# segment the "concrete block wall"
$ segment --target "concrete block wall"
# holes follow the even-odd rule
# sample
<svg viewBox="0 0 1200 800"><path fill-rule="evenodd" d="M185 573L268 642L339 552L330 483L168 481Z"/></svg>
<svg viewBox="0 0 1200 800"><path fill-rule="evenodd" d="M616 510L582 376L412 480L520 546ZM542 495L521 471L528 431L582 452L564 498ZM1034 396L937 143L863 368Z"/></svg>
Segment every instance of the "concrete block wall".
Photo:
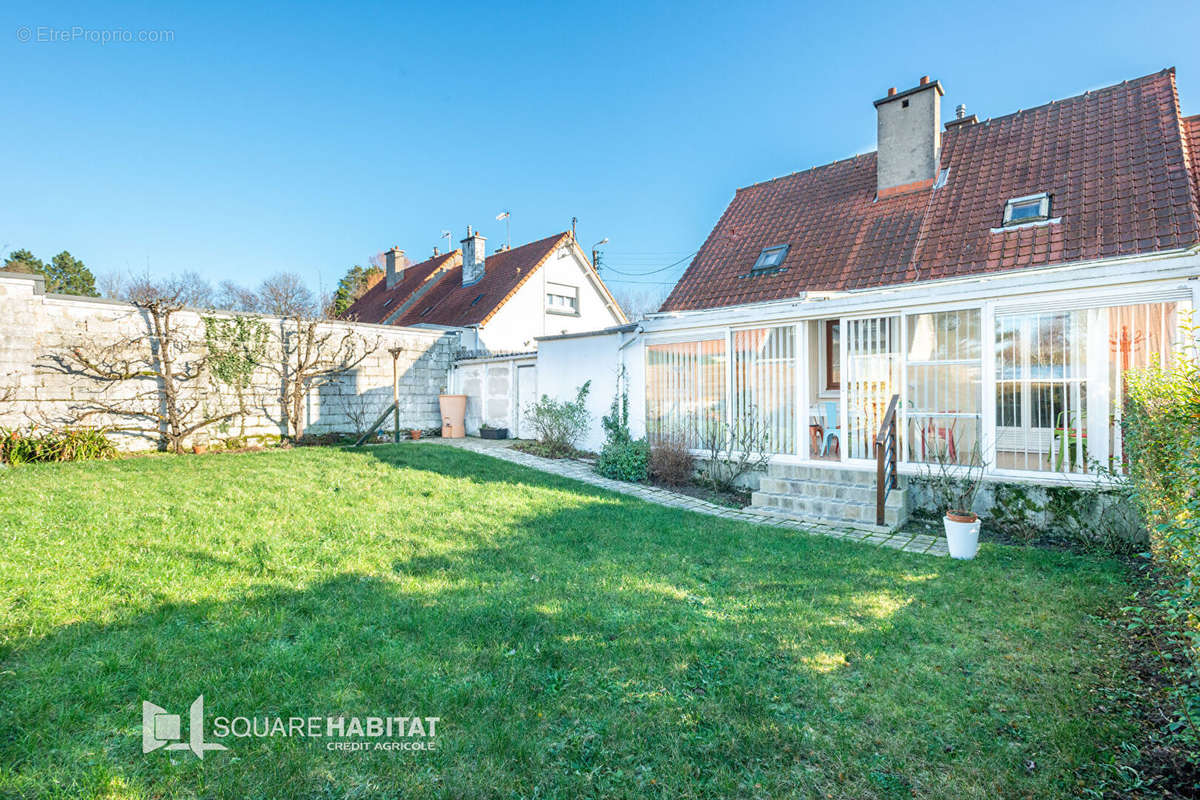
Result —
<svg viewBox="0 0 1200 800"><path fill-rule="evenodd" d="M78 346L90 351L123 338L145 335L149 331L146 315L131 304L46 294L39 277L0 272L0 396L13 395L0 405L0 427L63 426L73 424L89 402L101 398L110 403L155 389L155 380L126 381L106 386L82 376L64 374L54 369L52 357ZM441 426L437 395L445 390L458 341L458 332L336 322L321 324L339 340L347 329L377 348L352 370L308 393L304 412L307 433L350 432L373 421L392 400L393 361L389 348L403 348L398 361L402 427L427 428ZM199 431L192 441L197 444L236 437L262 441L276 439L286 433L278 373L265 367L256 371L244 396L249 413ZM207 375L188 389L197 393L205 409L233 410L239 407L236 391ZM183 357L184 362L198 357L204 338L203 316L234 316L220 312L209 313L186 310L174 315L179 330L198 346ZM155 437L115 432L112 439L124 450L156 448ZM85 420L86 425L111 427L130 424L130 419L98 415ZM261 317L275 339L285 323L278 318Z"/></svg>

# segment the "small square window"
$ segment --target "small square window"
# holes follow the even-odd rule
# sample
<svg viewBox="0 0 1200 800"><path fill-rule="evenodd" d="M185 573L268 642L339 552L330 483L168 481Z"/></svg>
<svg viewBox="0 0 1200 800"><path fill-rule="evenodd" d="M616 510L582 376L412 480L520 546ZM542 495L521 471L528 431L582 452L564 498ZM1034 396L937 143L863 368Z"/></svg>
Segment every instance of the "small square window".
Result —
<svg viewBox="0 0 1200 800"><path fill-rule="evenodd" d="M785 244L764 248L760 254L752 269L754 271L759 271L781 268L790 246Z"/></svg>
<svg viewBox="0 0 1200 800"><path fill-rule="evenodd" d="M548 312L560 314L578 314L578 288L571 285L547 283L546 306Z"/></svg>
<svg viewBox="0 0 1200 800"><path fill-rule="evenodd" d="M1050 216L1050 198L1048 194L1042 192L1041 194L1012 199L1007 202L1005 207L1003 225L1008 226L1018 225L1048 220Z"/></svg>

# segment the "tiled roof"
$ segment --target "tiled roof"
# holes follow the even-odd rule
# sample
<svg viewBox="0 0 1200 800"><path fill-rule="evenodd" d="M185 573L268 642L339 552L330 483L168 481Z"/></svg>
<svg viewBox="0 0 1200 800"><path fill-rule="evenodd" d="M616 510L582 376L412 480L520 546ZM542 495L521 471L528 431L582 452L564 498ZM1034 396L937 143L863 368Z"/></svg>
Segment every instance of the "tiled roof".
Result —
<svg viewBox="0 0 1200 800"><path fill-rule="evenodd" d="M876 200L875 152L741 188L664 304L663 311L707 308L790 298L810 290L844 290L1182 248L1200 243L1200 208L1185 152L1184 129L1200 143L1200 124L1181 118L1173 69L991 120L950 126L942 136L941 168L950 170L945 185ZM992 233L1001 224L1007 199L1043 192L1052 194L1051 214L1062 222ZM764 246L790 244L782 270L749 278L750 269Z"/></svg>
<svg viewBox="0 0 1200 800"><path fill-rule="evenodd" d="M433 287L394 322L399 325L434 324L452 326L484 324L499 308L545 261L559 246L570 241L571 232L564 232L527 244L487 255L485 261L485 274L480 280L468 286L462 286L462 272L461 263L447 270Z"/></svg>
<svg viewBox="0 0 1200 800"><path fill-rule="evenodd" d="M1200 202L1200 115L1195 115L1184 119L1182 121L1193 179L1194 192L1198 202Z"/></svg>
<svg viewBox="0 0 1200 800"><path fill-rule="evenodd" d="M456 250L410 266L405 269L401 280L390 289L386 288L386 280L380 280L351 305L340 318L372 323L383 323L403 306L404 301L436 274L461 263L461 253Z"/></svg>

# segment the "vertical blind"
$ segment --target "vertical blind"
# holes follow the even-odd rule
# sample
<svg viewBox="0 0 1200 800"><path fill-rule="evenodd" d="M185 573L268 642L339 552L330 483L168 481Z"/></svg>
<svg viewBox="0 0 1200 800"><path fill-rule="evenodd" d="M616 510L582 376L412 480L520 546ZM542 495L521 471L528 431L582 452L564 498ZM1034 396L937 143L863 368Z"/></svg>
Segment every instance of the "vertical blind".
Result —
<svg viewBox="0 0 1200 800"><path fill-rule="evenodd" d="M794 455L798 436L796 421L797 380L796 359L796 332L793 326L734 331L732 335L731 370L731 426L752 416L764 427L767 438L767 452Z"/></svg>
<svg viewBox="0 0 1200 800"><path fill-rule="evenodd" d="M1109 387L1111 400L1110 425L1110 468L1116 469L1124 463L1120 420L1126 396L1124 374L1130 370L1170 367L1177 342L1177 303L1152 303L1108 308Z"/></svg>
<svg viewBox="0 0 1200 800"><path fill-rule="evenodd" d="M844 333L847 359L843 389L847 410L847 431L846 454L852 458L873 458L872 444L881 424L891 398L899 389L899 364L898 317L882 317L847 321Z"/></svg>
<svg viewBox="0 0 1200 800"><path fill-rule="evenodd" d="M646 431L652 442L678 438L686 447L698 448L702 446L702 435L709 420L722 421L724 416L725 374L725 339L721 338L695 341L647 345L646 350Z"/></svg>

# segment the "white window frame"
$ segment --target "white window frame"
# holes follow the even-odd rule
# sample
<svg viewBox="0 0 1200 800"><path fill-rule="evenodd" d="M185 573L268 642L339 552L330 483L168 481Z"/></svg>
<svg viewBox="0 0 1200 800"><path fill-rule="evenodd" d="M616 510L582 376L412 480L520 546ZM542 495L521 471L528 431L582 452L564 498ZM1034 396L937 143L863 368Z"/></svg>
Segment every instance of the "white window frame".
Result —
<svg viewBox="0 0 1200 800"><path fill-rule="evenodd" d="M545 304L547 313L568 316L579 316L579 287L566 284L547 282L546 287ZM564 305L554 304L550 298L563 298L569 302Z"/></svg>
<svg viewBox="0 0 1200 800"><path fill-rule="evenodd" d="M1044 222L1050 219L1050 195L1045 192L1010 199L1006 202L1003 219L1003 226L1008 227ZM1038 205L1038 215L1013 220L1013 214L1015 208L1031 205L1036 201Z"/></svg>

